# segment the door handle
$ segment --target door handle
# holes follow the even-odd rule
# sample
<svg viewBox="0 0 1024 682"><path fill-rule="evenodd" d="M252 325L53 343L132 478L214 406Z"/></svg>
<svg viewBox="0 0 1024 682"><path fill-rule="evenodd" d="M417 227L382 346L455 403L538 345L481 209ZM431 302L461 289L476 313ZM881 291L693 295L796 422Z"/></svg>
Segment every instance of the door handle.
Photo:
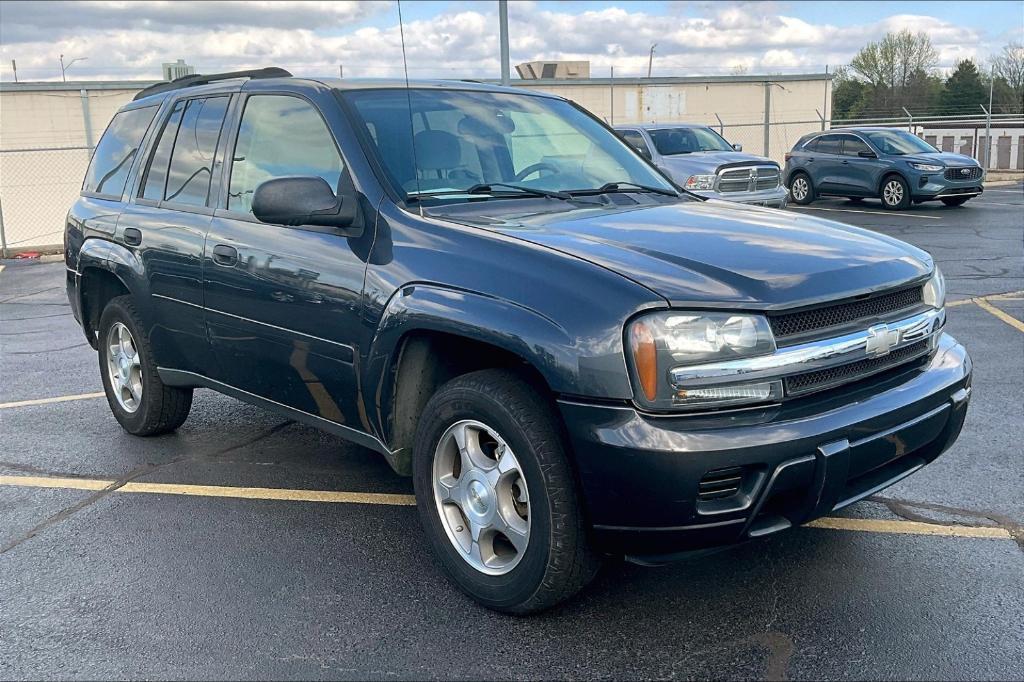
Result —
<svg viewBox="0 0 1024 682"><path fill-rule="evenodd" d="M843 160L842 163L844 165L848 165L849 163L849 161L847 160Z"/></svg>
<svg viewBox="0 0 1024 682"><path fill-rule="evenodd" d="M142 233L138 229L129 227L124 230L123 236L123 240L126 245L137 246L141 244L142 238Z"/></svg>
<svg viewBox="0 0 1024 682"><path fill-rule="evenodd" d="M237 251L234 247L226 245L217 245L212 249L213 260L216 264L224 266L232 266L236 264L238 259L238 255Z"/></svg>
<svg viewBox="0 0 1024 682"><path fill-rule="evenodd" d="M806 161L809 163L814 161L814 159L812 156L810 159L809 157Z"/></svg>

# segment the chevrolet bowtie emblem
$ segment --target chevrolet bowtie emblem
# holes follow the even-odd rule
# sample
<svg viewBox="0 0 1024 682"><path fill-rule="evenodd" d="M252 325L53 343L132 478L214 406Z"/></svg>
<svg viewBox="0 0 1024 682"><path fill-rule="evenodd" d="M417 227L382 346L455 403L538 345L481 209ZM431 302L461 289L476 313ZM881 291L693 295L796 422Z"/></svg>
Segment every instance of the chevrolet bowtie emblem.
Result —
<svg viewBox="0 0 1024 682"><path fill-rule="evenodd" d="M897 330L890 330L887 324L880 324L868 328L865 348L866 354L870 357L881 357L889 354L894 346L899 342L900 332Z"/></svg>

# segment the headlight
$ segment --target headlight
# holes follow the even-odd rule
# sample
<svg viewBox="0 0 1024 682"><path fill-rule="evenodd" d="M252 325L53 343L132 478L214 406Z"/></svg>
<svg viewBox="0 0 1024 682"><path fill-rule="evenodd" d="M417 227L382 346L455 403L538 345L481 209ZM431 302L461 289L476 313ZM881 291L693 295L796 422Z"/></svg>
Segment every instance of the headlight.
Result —
<svg viewBox="0 0 1024 682"><path fill-rule="evenodd" d="M715 185L716 175L693 175L688 178L684 186L689 190L713 190Z"/></svg>
<svg viewBox="0 0 1024 682"><path fill-rule="evenodd" d="M925 285L923 289L923 302L927 305L934 308L939 309L943 308L945 304L946 292L945 281L940 269L936 266L933 274L931 278Z"/></svg>
<svg viewBox="0 0 1024 682"><path fill-rule="evenodd" d="M781 385L778 381L730 385L677 385L671 382L671 370L676 367L728 360L772 353L777 349L767 321L764 316L709 312L666 311L645 315L632 322L626 329L637 401L644 407L655 410L723 406L764 402L781 397Z"/></svg>
<svg viewBox="0 0 1024 682"><path fill-rule="evenodd" d="M927 164L910 162L909 165L913 168L917 170L929 172L939 172L944 170L944 166L940 165L932 164Z"/></svg>

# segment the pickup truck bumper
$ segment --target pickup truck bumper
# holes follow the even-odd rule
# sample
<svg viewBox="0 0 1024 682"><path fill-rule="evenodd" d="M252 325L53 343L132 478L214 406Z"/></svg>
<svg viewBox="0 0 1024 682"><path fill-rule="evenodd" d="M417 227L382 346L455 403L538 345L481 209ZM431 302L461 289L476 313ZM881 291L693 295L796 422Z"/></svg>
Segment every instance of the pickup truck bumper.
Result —
<svg viewBox="0 0 1024 682"><path fill-rule="evenodd" d="M592 539L597 550L650 562L669 560L678 553L734 543L766 535L821 517L887 487L931 462L954 442L961 431L971 391L971 361L964 347L944 333L933 355L875 379L769 408L675 417L652 417L629 407L589 404L565 399L559 403L574 451L593 534Z"/></svg>
<svg viewBox="0 0 1024 682"><path fill-rule="evenodd" d="M735 192L721 193L714 191L694 191L693 193L706 198L746 204L779 208L784 208L788 201L788 193L785 187L781 186L775 189L750 192Z"/></svg>

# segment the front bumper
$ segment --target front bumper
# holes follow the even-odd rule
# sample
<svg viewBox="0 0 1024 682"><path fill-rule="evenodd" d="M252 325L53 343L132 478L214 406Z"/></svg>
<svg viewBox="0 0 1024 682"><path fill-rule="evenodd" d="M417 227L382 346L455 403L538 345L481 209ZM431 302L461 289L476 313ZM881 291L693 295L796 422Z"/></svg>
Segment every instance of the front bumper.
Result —
<svg viewBox="0 0 1024 682"><path fill-rule="evenodd" d="M961 196L977 196L983 193L983 182L985 175L977 179L966 181L947 180L942 173L921 173L916 177L911 179L911 195L913 199L922 201Z"/></svg>
<svg viewBox="0 0 1024 682"><path fill-rule="evenodd" d="M711 199L747 204L780 208L784 208L788 201L788 193L785 187L781 186L774 189L750 192L735 192L721 193L713 190L705 191L693 191L697 195Z"/></svg>
<svg viewBox="0 0 1024 682"><path fill-rule="evenodd" d="M769 408L680 417L650 417L628 407L588 404L564 399L559 403L574 449L596 548L602 551L653 560L679 552L729 544L768 534L818 518L887 487L929 463L950 446L960 434L970 396L971 362L966 350L951 337L943 333L934 354L925 361L872 380ZM701 481L712 471L741 469L743 480L734 496L707 500L699 494Z"/></svg>

